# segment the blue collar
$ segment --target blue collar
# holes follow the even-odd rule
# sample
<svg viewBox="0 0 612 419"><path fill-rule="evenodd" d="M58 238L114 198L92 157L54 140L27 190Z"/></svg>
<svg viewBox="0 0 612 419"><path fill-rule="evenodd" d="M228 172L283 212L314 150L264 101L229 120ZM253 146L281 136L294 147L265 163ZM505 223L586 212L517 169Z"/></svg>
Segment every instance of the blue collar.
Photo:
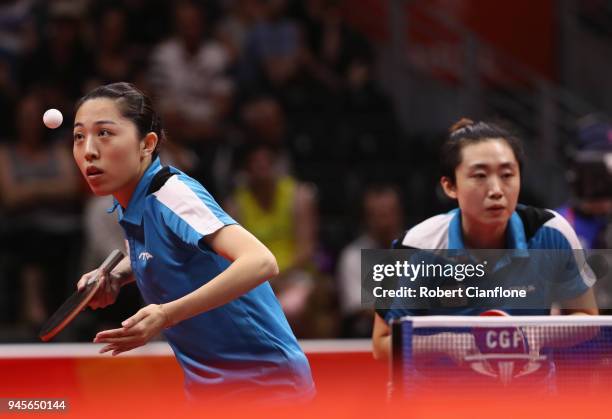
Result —
<svg viewBox="0 0 612 419"><path fill-rule="evenodd" d="M507 228L507 241L506 245L508 249L516 249L512 256L521 257L527 257L528 255L527 249L528 249L523 223L516 211L510 217ZM448 240L448 249L465 249L463 238L461 220L461 212L458 208L449 212L454 215L449 225Z"/></svg>
<svg viewBox="0 0 612 419"><path fill-rule="evenodd" d="M118 210L118 218L119 222L125 221L135 225L140 225L142 222L146 193L153 178L158 171L162 169L162 166L159 157L153 160L142 176L129 201L127 208L123 209L115 198L112 207L107 210L108 214Z"/></svg>

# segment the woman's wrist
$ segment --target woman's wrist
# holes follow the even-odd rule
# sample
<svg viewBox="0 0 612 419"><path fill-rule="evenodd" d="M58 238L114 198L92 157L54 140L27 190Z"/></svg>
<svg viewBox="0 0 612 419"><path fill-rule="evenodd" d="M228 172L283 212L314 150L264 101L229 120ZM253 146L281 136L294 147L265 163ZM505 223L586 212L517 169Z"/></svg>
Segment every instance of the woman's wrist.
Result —
<svg viewBox="0 0 612 419"><path fill-rule="evenodd" d="M170 317L169 311L165 305L163 304L158 304L158 306L163 315L164 315L165 319L163 326L164 329L167 328L174 326L174 323L171 316Z"/></svg>
<svg viewBox="0 0 612 419"><path fill-rule="evenodd" d="M116 278L117 284L121 287L134 281L135 279L133 275L133 271L132 271L130 262L129 257L125 256L123 259L112 272L112 276Z"/></svg>
<svg viewBox="0 0 612 419"><path fill-rule="evenodd" d="M134 281L133 273L132 272L130 268L130 270L122 269L118 269L120 270L115 270L113 271L111 276L115 278L116 283L121 287L125 285Z"/></svg>

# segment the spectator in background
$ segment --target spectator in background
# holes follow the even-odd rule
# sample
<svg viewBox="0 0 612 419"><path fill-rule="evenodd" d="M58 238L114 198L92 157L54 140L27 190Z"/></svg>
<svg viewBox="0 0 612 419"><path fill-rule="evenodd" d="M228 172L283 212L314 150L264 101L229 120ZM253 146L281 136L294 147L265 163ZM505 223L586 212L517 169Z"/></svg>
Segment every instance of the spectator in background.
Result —
<svg viewBox="0 0 612 419"><path fill-rule="evenodd" d="M255 24L262 18L263 10L263 5L261 0L230 0L226 2L226 16L222 18L217 27L216 35L223 43L230 54L232 63L237 62L243 53L248 35Z"/></svg>
<svg viewBox="0 0 612 419"><path fill-rule="evenodd" d="M20 0L9 2L0 3L0 108L2 112L0 116L0 142L15 133L10 130L14 125L14 112L16 100L18 95L17 76L17 69L20 57L33 49L36 43L36 36L35 27L32 16L32 11L34 3L32 0Z"/></svg>
<svg viewBox="0 0 612 419"><path fill-rule="evenodd" d="M40 119L44 108L39 97L32 93L23 97L18 105L17 116L17 141L0 145L0 208L10 222L5 223L2 240L10 244L10 251L17 281L14 292L21 292L19 303L22 319L27 325L38 325L47 318L49 305L57 306L66 295L67 279L71 262L71 251L75 252L79 223L74 208L78 195L78 179L71 163L71 157L64 144L53 144L48 141Z"/></svg>
<svg viewBox="0 0 612 419"><path fill-rule="evenodd" d="M32 88L44 88L45 100L58 109L71 109L75 99L80 96L86 80L92 70L91 57L83 42L81 30L83 10L81 2L73 2L61 0L47 3L48 20L43 30L43 36L37 47L23 58L19 71L22 91ZM65 119L70 116L64 115Z"/></svg>
<svg viewBox="0 0 612 419"><path fill-rule="evenodd" d="M287 124L284 110L278 101L270 96L256 96L245 100L238 109L238 123L234 125L226 137L226 141L219 145L218 152L213 166L216 189L226 197L231 193L236 181L241 182L235 175L235 168L241 165L238 163L240 151L250 144L255 143L262 143L276 150L277 169L283 174L289 173L290 159L286 151L287 133Z"/></svg>
<svg viewBox="0 0 612 419"><path fill-rule="evenodd" d="M174 2L165 0L118 0L117 2L125 11L127 15L127 22L126 29L131 43L135 44L139 48L149 49L153 45L168 36L170 30L172 18L171 8ZM97 0L102 4L109 3L109 0Z"/></svg>
<svg viewBox="0 0 612 419"><path fill-rule="evenodd" d="M289 156L282 151L286 149L287 143L287 124L285 112L282 106L277 100L270 96L259 96L248 101L242 106L241 113L241 117L244 130L247 134L250 141L260 142L269 146L277 150L278 161L284 173L289 172L290 167Z"/></svg>
<svg viewBox="0 0 612 419"><path fill-rule="evenodd" d="M572 189L572 197L570 203L558 209L559 213L572 225L584 248L588 249L612 247L612 243L606 243L605 234L612 215L612 171L606 164L606 156L612 156L612 125L592 118L586 118L579 130L577 144L570 156L570 182Z"/></svg>
<svg viewBox="0 0 612 419"><path fill-rule="evenodd" d="M154 94L158 96L168 123L180 121L180 132L173 135L191 140L198 141L211 137L228 109L232 94L232 82L227 73L230 55L224 46L218 42L207 37L204 14L196 2L186 0L179 0L174 9L174 23L175 33L171 38L157 46L152 53L150 76L150 81Z"/></svg>
<svg viewBox="0 0 612 419"><path fill-rule="evenodd" d="M96 85L134 79L136 64L139 59L140 52L130 44L127 34L127 13L119 4L111 2L109 6L105 4L93 10L92 23L94 27L94 42L92 50L94 54L93 61L93 79L89 81L89 85Z"/></svg>
<svg viewBox="0 0 612 419"><path fill-rule="evenodd" d="M208 37L203 12L196 2L187 0L178 0L174 8L174 33L172 37L156 47L152 53L149 80L152 91L158 102L166 125L173 134L173 141L188 146L198 153L201 159L200 165L193 175L201 181L206 182L208 189L212 188L211 169L215 157L217 142L221 134L220 129L230 108L233 92L233 82L228 76L230 61L230 54L223 44Z"/></svg>
<svg viewBox="0 0 612 419"><path fill-rule="evenodd" d="M296 335L302 337L329 336L334 334L333 313L329 312L331 304L328 292L331 284L317 272L314 261L317 244L318 219L314 192L310 186L297 181L292 177L278 170L277 151L269 145L259 143L248 145L243 157L244 183L238 186L227 204L228 212L268 247L275 256L279 267L280 275L274 283L276 294Z"/></svg>
<svg viewBox="0 0 612 419"><path fill-rule="evenodd" d="M311 86L308 92L309 100L317 104L314 108L322 110L331 119L325 128L325 132L335 129L334 141L345 145L348 168L352 174L362 183L374 180L401 181L403 174L394 168L400 166L391 162L397 161L400 134L391 101L378 85L375 79L373 50L367 39L349 26L344 17L345 11L352 3L339 0L309 0L304 3L305 38L308 47L303 55L303 68ZM307 112L299 112L304 117L295 119L296 123L306 127L316 127L321 116L314 114L308 121Z"/></svg>
<svg viewBox="0 0 612 419"><path fill-rule="evenodd" d="M312 263L316 246L316 208L314 192L308 185L302 184L289 175L280 173L277 166L277 151L268 145L256 144L248 146L243 158L245 179L243 184L236 189L232 200L237 218L255 234L275 254L281 272L306 268Z"/></svg>
<svg viewBox="0 0 612 419"><path fill-rule="evenodd" d="M364 67L371 59L371 48L366 39L348 26L344 20L342 12L343 1L339 0L308 0L305 7L306 21L305 25L306 31L306 38L310 53L306 55L305 63L313 77L333 91L338 91L345 87L351 81L364 72Z"/></svg>
<svg viewBox="0 0 612 419"><path fill-rule="evenodd" d="M24 52L32 48L35 42L35 34L32 16L35 1L31 0L15 0L7 2L0 2L0 56L7 56L13 59L19 56Z"/></svg>
<svg viewBox="0 0 612 419"><path fill-rule="evenodd" d="M390 248L394 239L401 234L403 226L403 210L399 193L394 187L385 185L367 187L363 194L362 205L363 233L343 249L339 259L337 276L338 280L338 293L340 305L342 312L342 336L347 337L369 337L372 333L371 319L374 312L373 308L361 306L361 249L386 249Z"/></svg>
<svg viewBox="0 0 612 419"><path fill-rule="evenodd" d="M580 121L578 133L578 140L575 148L571 150L569 158L569 177L572 194L570 202L558 209L559 213L568 221L575 231L584 249L608 249L612 247L612 168L609 163L612 159L612 125L591 114ZM608 274L595 271L599 275L603 275L596 283L595 288L598 305L602 308L600 314L612 314L612 286L609 269L605 268ZM612 266L612 260L608 255L607 260L607 266Z"/></svg>
<svg viewBox="0 0 612 419"><path fill-rule="evenodd" d="M261 82L268 83L272 89L279 90L295 78L300 69L300 56L302 49L301 31L298 22L286 16L287 0L267 0L264 4L264 17L253 28L247 37L242 76L251 84Z"/></svg>
<svg viewBox="0 0 612 419"><path fill-rule="evenodd" d="M364 114L371 113L392 115L392 108L386 96L376 84L374 80L374 63L375 59L372 47L366 38L348 25L344 18L344 7L350 7L350 3L342 0L307 0L305 8L305 28L308 51L304 56L304 63L311 77L324 85L328 89L342 96L341 108L346 112L360 112Z"/></svg>

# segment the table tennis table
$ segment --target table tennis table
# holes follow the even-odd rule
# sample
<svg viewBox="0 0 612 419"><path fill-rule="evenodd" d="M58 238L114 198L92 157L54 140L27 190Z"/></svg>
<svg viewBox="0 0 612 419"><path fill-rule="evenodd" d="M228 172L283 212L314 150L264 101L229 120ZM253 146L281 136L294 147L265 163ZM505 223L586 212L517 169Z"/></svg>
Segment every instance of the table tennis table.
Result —
<svg viewBox="0 0 612 419"><path fill-rule="evenodd" d="M559 397L592 391L596 392L612 386L612 316L517 316L495 317L451 316L420 316L402 318L392 323L391 394L396 398L411 398L423 393L458 392L470 397L475 394L492 393L511 395L522 394Z"/></svg>

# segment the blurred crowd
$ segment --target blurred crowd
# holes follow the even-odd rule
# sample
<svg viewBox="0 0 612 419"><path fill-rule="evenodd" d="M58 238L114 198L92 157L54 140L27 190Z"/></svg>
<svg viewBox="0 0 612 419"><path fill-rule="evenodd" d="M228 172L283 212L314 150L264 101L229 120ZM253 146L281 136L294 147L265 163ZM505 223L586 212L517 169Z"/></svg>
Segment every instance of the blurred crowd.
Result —
<svg viewBox="0 0 612 419"><path fill-rule="evenodd" d="M272 283L296 335L301 338L367 337L371 334L372 311L360 305L360 248L385 248L411 224L450 205L436 197L436 161L417 144L408 144L399 130L390 100L380 89L376 77L376 47L345 19L348 0L121 0L0 0L0 243L0 341L34 340L39 326L73 289L79 276L97 266L111 249L123 246L122 231L105 209L111 206L111 197L92 197L71 160L71 125L75 101L96 85L129 80L152 97L161 113L170 139L162 151L162 162L182 169L200 181L232 215L275 253L282 273ZM140 302L135 286L127 286L113 307L79 317L76 326L60 337L67 340L88 340L102 327L113 326L136 311ZM65 123L57 131L44 128L41 119L45 108L61 109Z"/></svg>
<svg viewBox="0 0 612 419"><path fill-rule="evenodd" d="M123 246L122 232L105 209L111 205L111 197L92 197L77 172L71 156L71 125L75 100L97 85L128 80L153 97L170 137L162 152L162 161L182 169L199 180L236 219L274 251L282 273L272 284L298 337L368 336L371 314L360 307L359 248L385 246L404 229L401 191L393 185L398 173L396 154L399 134L391 105L374 80L375 54L369 40L343 19L349 3L336 0L291 1L287 0L115 1L18 0L0 2L0 238L0 341L32 340L38 327L72 290L81 273L96 267L111 249ZM139 295L133 286L125 288L115 307L80 317L78 325L63 339L89 339L95 330L117 322L139 308ZM65 122L59 130L48 130L40 121L45 109L52 107L62 110Z"/></svg>

